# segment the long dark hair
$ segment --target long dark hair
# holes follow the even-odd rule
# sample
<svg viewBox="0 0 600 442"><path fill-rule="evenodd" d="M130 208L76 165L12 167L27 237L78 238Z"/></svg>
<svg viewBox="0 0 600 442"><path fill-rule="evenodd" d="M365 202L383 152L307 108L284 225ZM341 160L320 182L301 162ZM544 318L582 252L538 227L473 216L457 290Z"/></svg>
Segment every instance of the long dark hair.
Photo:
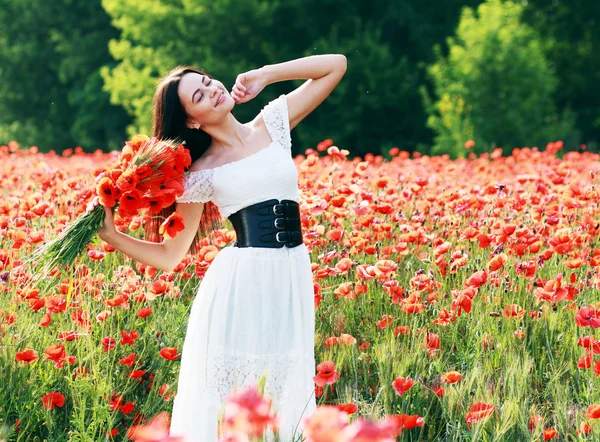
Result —
<svg viewBox="0 0 600 442"><path fill-rule="evenodd" d="M190 154L192 163L203 155L211 144L211 136L201 129L193 129L186 126L187 115L178 95L177 91L181 78L188 73L196 73L207 76L212 79L213 77L200 69L190 66L178 66L166 74L160 81L155 92L153 103L153 136L162 139L176 139L183 143ZM203 212L196 235L187 253L195 254L199 252L201 240L206 237L214 230L222 227L222 218L217 207L212 201L207 201L204 206ZM149 222L144 224L144 233L146 241L161 242L159 228L163 221L175 211L176 203L161 210L158 215L150 218Z"/></svg>

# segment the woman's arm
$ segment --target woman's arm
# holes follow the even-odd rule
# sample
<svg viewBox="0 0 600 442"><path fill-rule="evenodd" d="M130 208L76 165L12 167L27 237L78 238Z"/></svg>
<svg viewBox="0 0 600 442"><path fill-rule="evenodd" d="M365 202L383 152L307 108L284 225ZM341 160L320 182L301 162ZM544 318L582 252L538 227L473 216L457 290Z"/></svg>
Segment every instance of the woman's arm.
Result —
<svg viewBox="0 0 600 442"><path fill-rule="evenodd" d="M271 65L266 65L259 69L265 77L267 84L288 80L305 79L317 79L337 70L345 70L346 66L346 57L341 54L328 54L324 55L317 55L305 57Z"/></svg>
<svg viewBox="0 0 600 442"><path fill-rule="evenodd" d="M137 239L130 236L117 230L111 237L103 239L108 243L134 260L163 271L168 272L172 271L173 267L171 256L166 251L163 243L156 243Z"/></svg>
<svg viewBox="0 0 600 442"><path fill-rule="evenodd" d="M286 95L290 131L295 128L300 122L320 105L332 92L345 74L347 66L347 61L345 56L341 54L331 54L306 57L274 65L268 65L261 68L266 84L291 79L308 79L305 83Z"/></svg>
<svg viewBox="0 0 600 442"><path fill-rule="evenodd" d="M160 244L134 238L111 227L101 238L118 250L135 260L165 272L172 272L185 256L197 233L199 224L204 208L204 203L177 203L176 210L182 217L184 226L183 230L178 232L173 238L165 238ZM108 223L113 222L110 217Z"/></svg>

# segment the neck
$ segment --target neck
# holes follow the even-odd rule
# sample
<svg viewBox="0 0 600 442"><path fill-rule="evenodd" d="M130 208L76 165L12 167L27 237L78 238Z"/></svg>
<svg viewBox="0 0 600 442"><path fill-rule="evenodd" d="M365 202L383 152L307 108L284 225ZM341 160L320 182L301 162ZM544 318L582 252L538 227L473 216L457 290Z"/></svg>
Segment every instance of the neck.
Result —
<svg viewBox="0 0 600 442"><path fill-rule="evenodd" d="M230 113L223 121L218 124L212 125L205 125L201 128L212 137L212 148L227 149L236 148L243 145L250 131L248 127L240 122Z"/></svg>

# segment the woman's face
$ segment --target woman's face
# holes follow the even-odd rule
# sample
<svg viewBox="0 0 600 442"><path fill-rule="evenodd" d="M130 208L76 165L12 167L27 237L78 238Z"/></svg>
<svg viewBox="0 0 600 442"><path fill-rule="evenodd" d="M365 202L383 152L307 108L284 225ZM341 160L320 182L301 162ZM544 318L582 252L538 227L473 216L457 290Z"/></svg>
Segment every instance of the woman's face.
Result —
<svg viewBox="0 0 600 442"><path fill-rule="evenodd" d="M233 100L221 82L210 78L206 75L195 73L187 73L181 78L178 89L178 95L189 118L189 122L192 126L194 122L201 124L200 125L219 121L230 111L234 104ZM224 97L220 100L222 93Z"/></svg>

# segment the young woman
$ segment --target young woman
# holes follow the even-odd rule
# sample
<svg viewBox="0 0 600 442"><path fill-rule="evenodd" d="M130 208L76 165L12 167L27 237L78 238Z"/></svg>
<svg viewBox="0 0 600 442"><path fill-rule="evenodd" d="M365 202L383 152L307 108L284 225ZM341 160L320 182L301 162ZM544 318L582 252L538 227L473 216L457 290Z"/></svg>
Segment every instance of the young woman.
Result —
<svg viewBox="0 0 600 442"><path fill-rule="evenodd" d="M154 99L154 136L182 140L190 151L192 163L184 178L185 192L161 215L166 216L176 210L183 215L185 229L174 238L159 243L137 240L113 229L109 209L105 223L108 227L101 232L114 247L135 259L166 271L172 271L190 251L197 252L197 242L227 217L236 231L237 242L218 251L201 282L192 305L182 351L179 378L171 419L171 436L185 435L202 442L216 442L219 436L217 421L226 397L234 388L254 384L266 372L265 392L273 398L272 408L280 418L280 441L299 440L304 420L316 407L313 378L315 372L313 283L309 253L302 239L296 166L292 158L290 130L325 100L346 73L346 57L340 54L311 56L267 66L238 75L230 95L221 82L199 69L184 66L172 70L159 82ZM247 123L240 123L231 112L234 106L254 98L267 84L290 79L309 79L300 87L269 102L253 120ZM160 220L146 227L147 238L156 239ZM273 433L267 431L267 440L274 440Z"/></svg>

